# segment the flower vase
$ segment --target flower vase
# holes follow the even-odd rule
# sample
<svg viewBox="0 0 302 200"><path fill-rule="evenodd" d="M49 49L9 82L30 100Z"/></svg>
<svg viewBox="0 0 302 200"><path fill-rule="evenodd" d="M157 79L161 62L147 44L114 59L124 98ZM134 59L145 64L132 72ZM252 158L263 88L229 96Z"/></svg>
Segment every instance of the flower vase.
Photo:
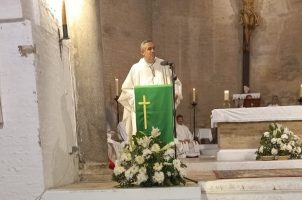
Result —
<svg viewBox="0 0 302 200"><path fill-rule="evenodd" d="M229 100L225 100L223 104L223 108L230 108L231 106L231 105Z"/></svg>
<svg viewBox="0 0 302 200"><path fill-rule="evenodd" d="M273 156L260 156L259 160L262 161L268 161L275 160L275 157Z"/></svg>
<svg viewBox="0 0 302 200"><path fill-rule="evenodd" d="M289 160L289 156L260 156L259 160L261 161L265 161L280 160Z"/></svg>
<svg viewBox="0 0 302 200"><path fill-rule="evenodd" d="M289 160L289 156L277 156L276 155L275 160Z"/></svg>

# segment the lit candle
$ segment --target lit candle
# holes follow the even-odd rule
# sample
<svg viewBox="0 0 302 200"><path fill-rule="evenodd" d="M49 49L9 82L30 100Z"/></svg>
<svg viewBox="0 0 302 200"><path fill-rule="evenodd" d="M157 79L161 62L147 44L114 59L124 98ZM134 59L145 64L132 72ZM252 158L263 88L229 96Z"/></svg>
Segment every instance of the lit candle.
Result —
<svg viewBox="0 0 302 200"><path fill-rule="evenodd" d="M302 97L302 85L301 83L300 90L300 97Z"/></svg>
<svg viewBox="0 0 302 200"><path fill-rule="evenodd" d="M196 93L194 92L196 92L194 87L193 89L193 102L196 102Z"/></svg>
<svg viewBox="0 0 302 200"><path fill-rule="evenodd" d="M224 90L224 101L229 101L229 90Z"/></svg>
<svg viewBox="0 0 302 200"><path fill-rule="evenodd" d="M115 78L116 92L116 96L119 96L118 85L118 80L119 79Z"/></svg>

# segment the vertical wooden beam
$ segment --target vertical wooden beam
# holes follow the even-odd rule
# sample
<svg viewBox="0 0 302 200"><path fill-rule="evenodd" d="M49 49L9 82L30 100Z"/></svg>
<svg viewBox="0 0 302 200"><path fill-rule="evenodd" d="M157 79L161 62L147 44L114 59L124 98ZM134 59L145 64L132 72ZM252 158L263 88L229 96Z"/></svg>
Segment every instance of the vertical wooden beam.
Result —
<svg viewBox="0 0 302 200"><path fill-rule="evenodd" d="M250 83L250 74L249 76L250 72L250 52L245 50L243 50L242 65L242 93L244 93L244 86L245 86L249 87Z"/></svg>

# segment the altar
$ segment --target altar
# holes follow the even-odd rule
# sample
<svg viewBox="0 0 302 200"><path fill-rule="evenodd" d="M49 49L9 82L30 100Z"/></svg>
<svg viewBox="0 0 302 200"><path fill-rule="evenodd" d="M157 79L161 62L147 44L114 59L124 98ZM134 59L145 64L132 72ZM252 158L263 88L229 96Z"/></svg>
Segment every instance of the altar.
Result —
<svg viewBox="0 0 302 200"><path fill-rule="evenodd" d="M273 122L281 123L292 131L302 139L302 106L288 106L266 107L239 108L217 109L212 110L211 123L212 128L217 128L217 137L219 150L217 154L217 160L255 160L255 152L259 144L260 139L263 133L268 129L268 125Z"/></svg>

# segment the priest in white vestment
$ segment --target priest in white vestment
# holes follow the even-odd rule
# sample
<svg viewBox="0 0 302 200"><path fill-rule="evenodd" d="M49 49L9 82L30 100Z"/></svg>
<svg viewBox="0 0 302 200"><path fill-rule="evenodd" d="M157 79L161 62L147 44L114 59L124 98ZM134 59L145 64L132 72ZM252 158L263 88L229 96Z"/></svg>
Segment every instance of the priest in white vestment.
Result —
<svg viewBox="0 0 302 200"><path fill-rule="evenodd" d="M179 141L180 142L188 142L188 143L193 141L193 136L189 129L186 125L183 124L183 117L182 115L178 115L176 119L177 123L176 124L176 128L177 138Z"/></svg>
<svg viewBox="0 0 302 200"><path fill-rule="evenodd" d="M122 86L122 91L120 96L118 100L124 107L123 120L125 123L125 128L128 135L128 140L130 139L132 134L136 134L136 118L135 111L134 90L134 86L143 85L153 85L172 84L172 73L168 65L161 65L162 59L155 57L155 47L154 43L150 40L146 40L141 43L140 51L143 56L138 63L134 64L131 68ZM182 98L182 86L180 80L176 78L175 83L175 106L177 106Z"/></svg>
<svg viewBox="0 0 302 200"><path fill-rule="evenodd" d="M177 144L178 152L178 157L182 158L189 157L198 157L200 154L199 146L198 142L194 141L193 135L192 134L187 126L183 124L183 116L181 115L177 115L176 120L177 121L176 125L176 129L177 139L179 142L178 146Z"/></svg>

